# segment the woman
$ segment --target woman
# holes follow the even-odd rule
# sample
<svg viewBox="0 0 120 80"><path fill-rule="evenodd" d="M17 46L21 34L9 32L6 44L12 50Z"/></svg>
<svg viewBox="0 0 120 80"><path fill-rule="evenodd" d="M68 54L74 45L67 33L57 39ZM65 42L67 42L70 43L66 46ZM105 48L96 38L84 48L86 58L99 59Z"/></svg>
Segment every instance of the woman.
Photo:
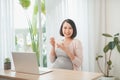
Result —
<svg viewBox="0 0 120 80"><path fill-rule="evenodd" d="M66 19L62 22L60 30L60 35L64 37L64 38L61 43L56 42L54 38L52 38L54 37L50 38L50 42L52 46L50 54L50 60L53 64L53 66L51 67L56 68L66 69L75 70L79 70L82 64L82 58L83 60L82 51L82 47L81 42L77 39L73 39L76 37L77 33L77 31L75 23L70 19Z"/></svg>

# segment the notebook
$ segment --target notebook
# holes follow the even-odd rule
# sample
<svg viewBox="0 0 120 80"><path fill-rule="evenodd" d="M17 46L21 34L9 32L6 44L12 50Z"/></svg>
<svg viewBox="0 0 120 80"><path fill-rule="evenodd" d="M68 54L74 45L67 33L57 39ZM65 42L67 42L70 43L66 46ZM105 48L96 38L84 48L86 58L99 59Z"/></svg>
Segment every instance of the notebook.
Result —
<svg viewBox="0 0 120 80"><path fill-rule="evenodd" d="M20 72L30 74L43 74L48 73L53 71L50 69L42 69L38 67L36 55L34 52L12 52L13 61L15 69L16 72Z"/></svg>

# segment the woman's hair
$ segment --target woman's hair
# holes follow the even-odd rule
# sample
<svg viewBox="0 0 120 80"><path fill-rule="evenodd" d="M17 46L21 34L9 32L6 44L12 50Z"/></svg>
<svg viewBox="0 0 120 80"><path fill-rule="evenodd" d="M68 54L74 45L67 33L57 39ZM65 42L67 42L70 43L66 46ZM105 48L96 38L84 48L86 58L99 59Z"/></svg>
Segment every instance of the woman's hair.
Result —
<svg viewBox="0 0 120 80"><path fill-rule="evenodd" d="M75 24L73 20L69 19L65 19L62 23L60 29L60 35L63 36L64 36L62 31L63 25L65 22L69 23L71 26L73 30L73 33L71 37L72 39L76 37L77 33L76 25Z"/></svg>

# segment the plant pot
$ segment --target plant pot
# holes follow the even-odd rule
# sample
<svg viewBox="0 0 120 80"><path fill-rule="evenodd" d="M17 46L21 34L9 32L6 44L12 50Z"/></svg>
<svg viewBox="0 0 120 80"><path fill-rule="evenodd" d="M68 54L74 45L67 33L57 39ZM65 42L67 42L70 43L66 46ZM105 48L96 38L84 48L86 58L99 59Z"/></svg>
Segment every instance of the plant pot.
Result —
<svg viewBox="0 0 120 80"><path fill-rule="evenodd" d="M101 77L101 79L99 80L115 80L115 77Z"/></svg>
<svg viewBox="0 0 120 80"><path fill-rule="evenodd" d="M8 70L11 69L11 62L6 62L8 63L4 63L4 70Z"/></svg>

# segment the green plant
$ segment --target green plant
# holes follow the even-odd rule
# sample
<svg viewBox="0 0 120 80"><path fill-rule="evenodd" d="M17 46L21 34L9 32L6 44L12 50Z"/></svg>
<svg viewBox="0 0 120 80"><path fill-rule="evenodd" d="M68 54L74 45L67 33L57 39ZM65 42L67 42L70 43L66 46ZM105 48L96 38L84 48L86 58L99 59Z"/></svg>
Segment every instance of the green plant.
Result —
<svg viewBox="0 0 120 80"><path fill-rule="evenodd" d="M11 69L11 62L10 57L9 59L8 57L4 59L4 69L6 70Z"/></svg>
<svg viewBox="0 0 120 80"><path fill-rule="evenodd" d="M37 27L37 22L38 8L38 4L37 0L35 0L35 5L34 3L33 12L32 19L31 21L29 17L26 13L27 23L28 21L29 30L31 41L31 47L34 52L36 52L37 62L38 60L38 64L40 67L40 60L39 62L40 58L40 54L39 45L40 44L39 41L39 31ZM20 3L24 10L27 10L29 7L31 2L29 1L31 0L19 0Z"/></svg>
<svg viewBox="0 0 120 80"><path fill-rule="evenodd" d="M32 19L31 21L28 15L26 15L26 17L28 22L29 30L31 41L31 46L33 51L36 52L37 62L38 60L38 64L40 67L40 49L39 48L40 44L39 40L39 36L40 32L39 34L39 28L37 26L38 20L37 22L38 18L38 0L35 0L34 7L33 8L33 12ZM27 10L29 7L31 3L30 0L19 0L20 4L23 8L25 10ZM41 11L44 15L46 13L45 8L45 0L41 0Z"/></svg>
<svg viewBox="0 0 120 80"><path fill-rule="evenodd" d="M112 60L111 59L112 55L112 51L116 48L117 48L117 50L120 54L120 41L119 37L120 39L119 33L116 34L112 36L112 35L105 33L101 34L107 38L111 38L112 39L108 41L106 45L105 45L103 49L104 55L105 56L101 55L98 55L96 58L96 62L97 60L98 67L102 73L103 73L105 77L110 77L111 75L110 76L110 71L112 68ZM104 70L102 69L100 64L99 61L101 58L104 59L105 65L104 66Z"/></svg>
<svg viewBox="0 0 120 80"><path fill-rule="evenodd" d="M6 57L4 63L8 63L11 62L10 58L7 57L7 59Z"/></svg>

